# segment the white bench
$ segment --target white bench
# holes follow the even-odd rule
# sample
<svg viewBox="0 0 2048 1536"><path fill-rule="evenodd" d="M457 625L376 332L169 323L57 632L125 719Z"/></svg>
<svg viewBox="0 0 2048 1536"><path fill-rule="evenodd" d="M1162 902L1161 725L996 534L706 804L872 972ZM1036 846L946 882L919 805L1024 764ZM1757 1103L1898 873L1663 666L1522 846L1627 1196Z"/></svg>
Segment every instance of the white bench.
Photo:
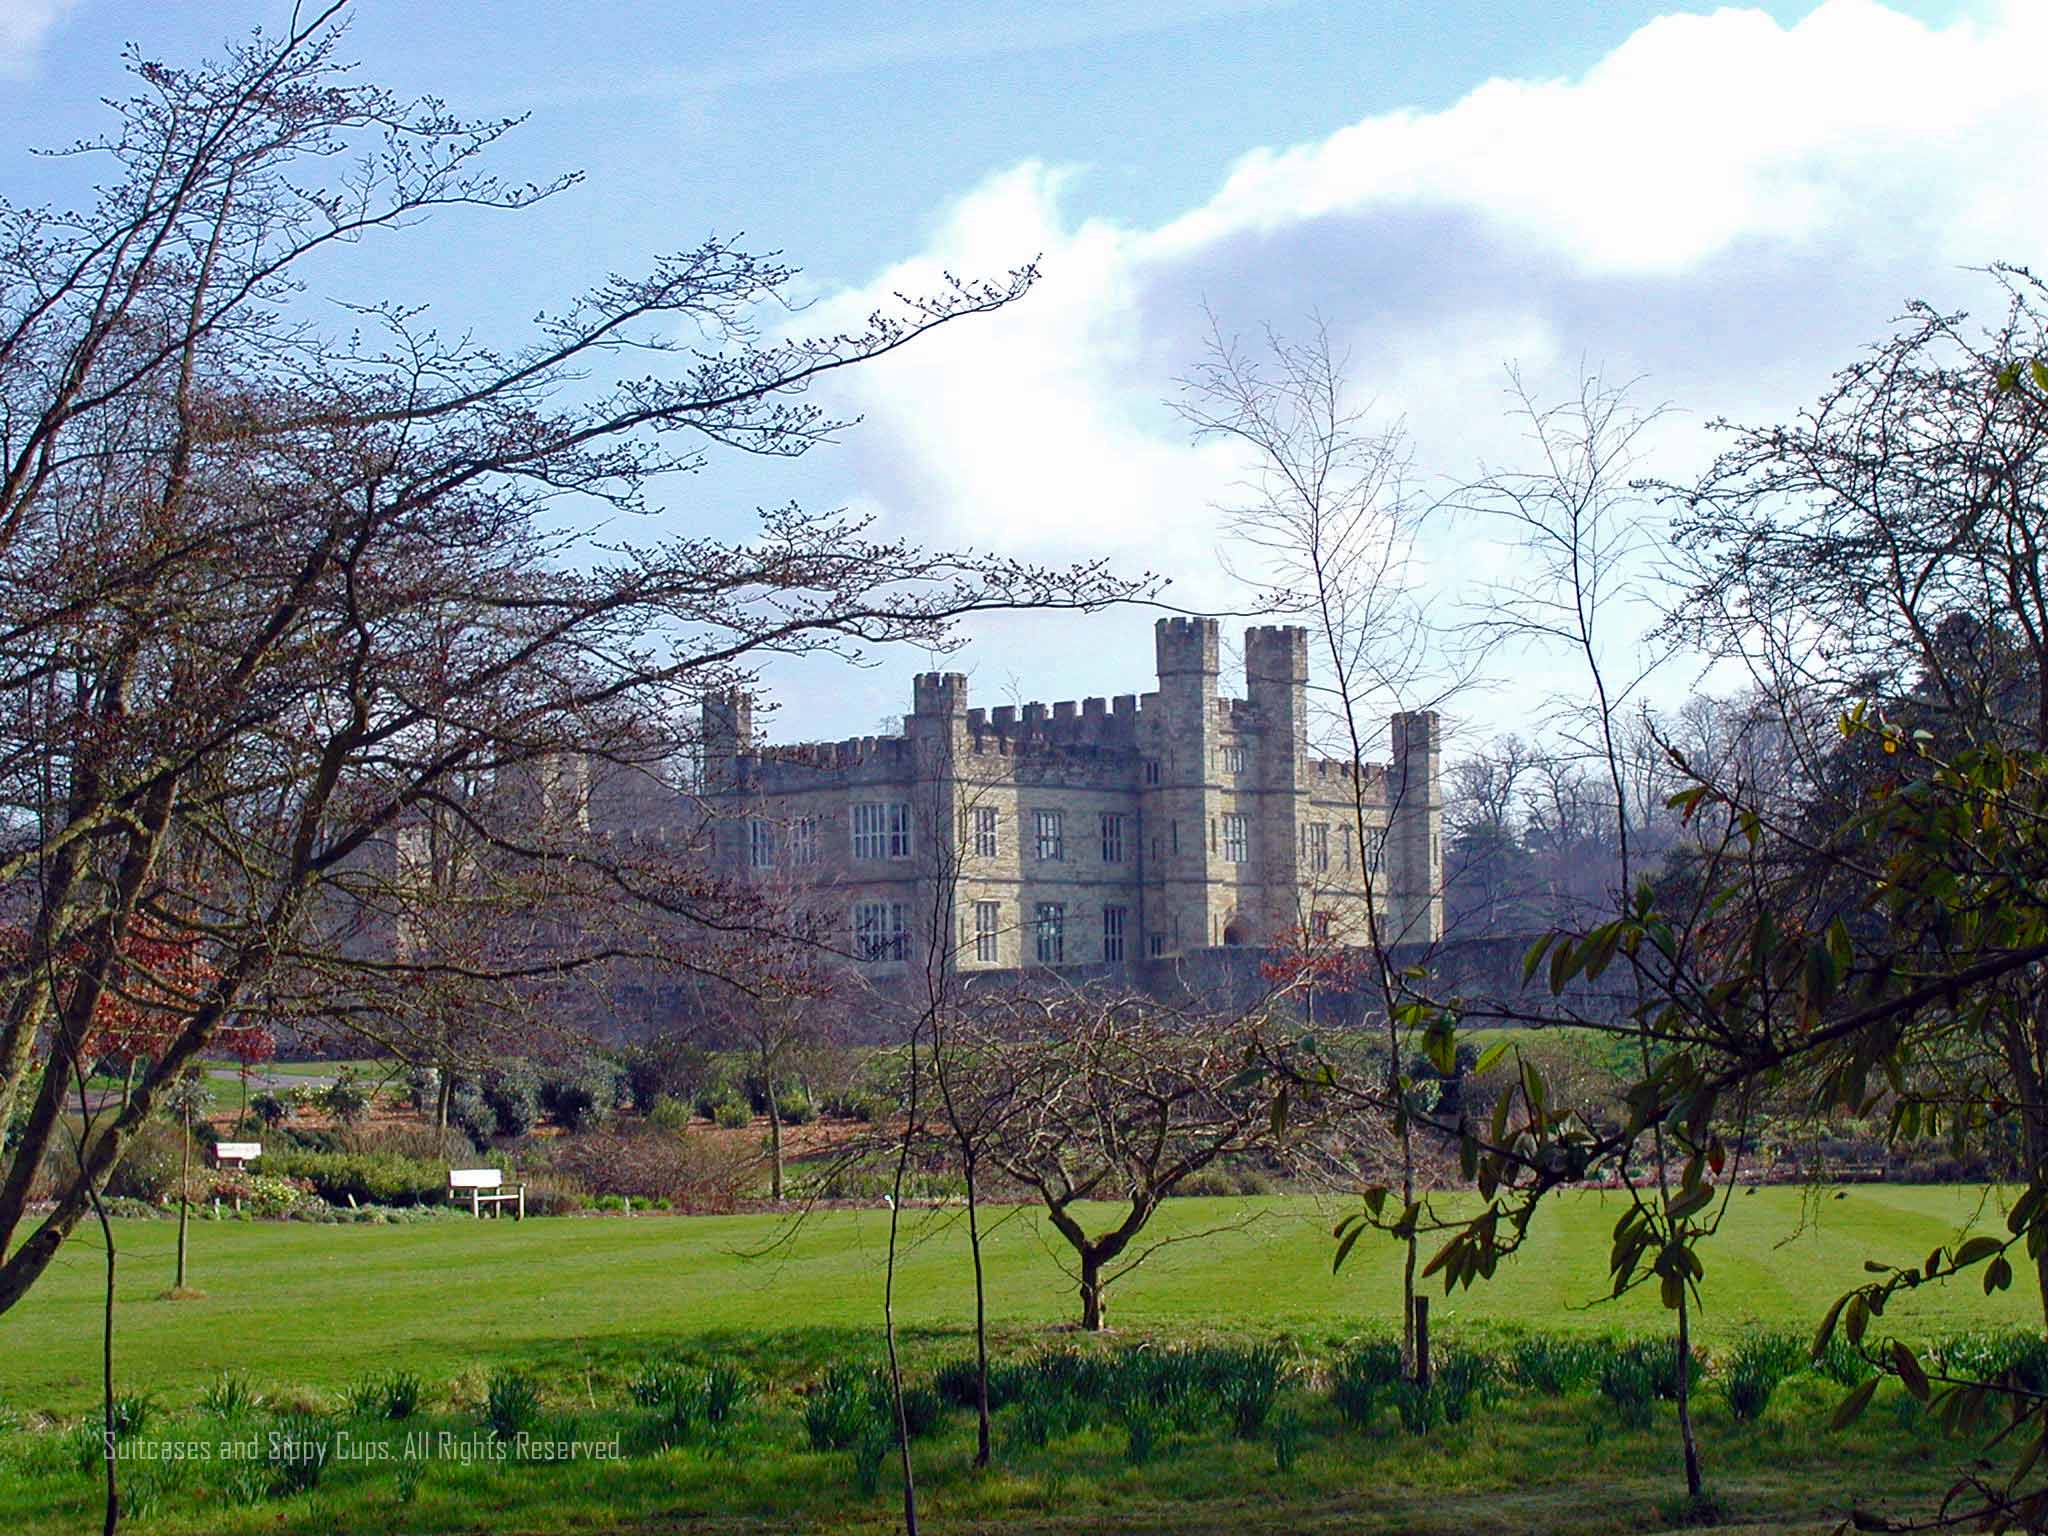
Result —
<svg viewBox="0 0 2048 1536"><path fill-rule="evenodd" d="M223 1170L244 1171L249 1163L263 1155L261 1143L237 1142L216 1142L213 1149L216 1167ZM234 1209L239 1213L241 1209L241 1201L238 1192L234 1197ZM213 1203L215 1214L219 1214L220 1200L216 1194Z"/></svg>
<svg viewBox="0 0 2048 1536"><path fill-rule="evenodd" d="M451 1169L449 1173L449 1199L458 1201L466 1195L472 1206L473 1215L482 1218L483 1206L516 1202L515 1219L523 1219L526 1187L523 1183L511 1188L505 1187L503 1170L495 1168Z"/></svg>

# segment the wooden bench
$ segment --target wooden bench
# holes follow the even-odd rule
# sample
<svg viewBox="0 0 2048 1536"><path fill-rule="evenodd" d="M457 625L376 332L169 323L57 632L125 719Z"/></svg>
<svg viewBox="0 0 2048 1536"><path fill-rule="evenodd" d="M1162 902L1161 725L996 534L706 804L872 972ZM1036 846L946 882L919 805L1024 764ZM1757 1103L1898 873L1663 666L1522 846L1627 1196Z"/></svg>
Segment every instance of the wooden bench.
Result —
<svg viewBox="0 0 2048 1536"><path fill-rule="evenodd" d="M467 1196L475 1216L482 1218L484 1205L497 1205L516 1202L515 1219L523 1221L526 1189L523 1183L511 1188L505 1187L503 1170L494 1168L476 1169L451 1169L449 1173L449 1199L459 1200Z"/></svg>

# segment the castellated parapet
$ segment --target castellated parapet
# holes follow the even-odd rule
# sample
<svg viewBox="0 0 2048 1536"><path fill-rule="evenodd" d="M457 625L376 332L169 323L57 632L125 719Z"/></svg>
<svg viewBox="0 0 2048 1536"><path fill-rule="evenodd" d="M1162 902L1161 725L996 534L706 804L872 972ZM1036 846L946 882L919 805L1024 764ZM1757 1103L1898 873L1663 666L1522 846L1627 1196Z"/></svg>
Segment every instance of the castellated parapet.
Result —
<svg viewBox="0 0 2048 1536"><path fill-rule="evenodd" d="M1386 932L1413 941L1436 939L1441 926L1437 717L1405 714L1393 721L1390 764L1329 760L1308 746L1309 634L1296 626L1256 626L1244 633L1245 697L1221 694L1218 622L1194 616L1157 621L1154 691L1047 703L971 705L964 673L917 674L902 734L793 745L754 742L746 696L725 693L705 701L703 799L718 828L713 857L729 871L810 893L807 899L842 909L848 951L872 967L904 965L929 952L931 914L950 911L940 950L961 968L1128 963L1218 944L1273 944L1295 933L1325 934L1334 942L1365 942L1370 909Z"/></svg>

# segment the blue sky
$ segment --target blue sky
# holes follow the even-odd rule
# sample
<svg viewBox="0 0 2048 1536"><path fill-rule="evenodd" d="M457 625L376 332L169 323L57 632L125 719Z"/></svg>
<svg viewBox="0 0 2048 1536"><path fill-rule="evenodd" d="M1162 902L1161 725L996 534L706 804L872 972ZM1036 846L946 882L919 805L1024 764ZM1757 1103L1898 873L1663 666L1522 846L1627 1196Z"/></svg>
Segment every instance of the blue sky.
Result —
<svg viewBox="0 0 2048 1536"><path fill-rule="evenodd" d="M1234 467L1191 445L1160 403L1198 352L1205 302L1232 328L1291 327L1316 309L1351 352L1362 395L1410 424L1419 466L1446 483L1516 452L1498 405L1506 362L1553 386L1589 363L1680 409L1658 447L1674 476L1702 461L1707 417L1776 418L1798 407L1914 294L1965 305L1985 296L1973 264L2039 260L2048 217L2030 175L2048 154L2048 121L2032 71L2048 42L2040 0L1797 0L1729 10L1670 2L1270 4L1209 0L1051 5L356 2L347 51L394 89L433 92L469 114L532 114L496 162L509 175L587 174L575 194L521 219L451 218L369 257L365 272L459 321L503 333L588 283L712 232L740 232L798 262L821 317L853 313L941 269L994 273L1044 253L1046 281L1010 315L936 339L843 389L865 425L803 466L731 464L673 491L662 518L676 527L740 533L753 506L789 498L861 508L910 537L1056 560L1099 551L1168 573L1189 606L1228 605L1214 510ZM0 107L9 198L63 199L75 167L24 153L94 130L124 42L179 61L289 13L277 4L0 0ZM990 622L962 659L983 702L1140 690L1149 681L1149 617L1130 613L1060 626ZM807 673L774 679L819 735L861 731L905 705L911 655L850 679ZM1525 659L1514 691L1466 707L1475 730L1512 724L1543 670ZM1436 570L1484 566L1499 550L1435 550Z"/></svg>

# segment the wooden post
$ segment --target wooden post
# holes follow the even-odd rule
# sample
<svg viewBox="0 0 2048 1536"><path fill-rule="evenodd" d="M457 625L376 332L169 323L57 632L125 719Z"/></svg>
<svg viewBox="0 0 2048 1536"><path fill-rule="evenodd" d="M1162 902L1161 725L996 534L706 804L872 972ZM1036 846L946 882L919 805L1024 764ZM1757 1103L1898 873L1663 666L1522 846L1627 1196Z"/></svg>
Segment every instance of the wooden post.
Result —
<svg viewBox="0 0 2048 1536"><path fill-rule="evenodd" d="M1426 1390L1430 1386L1431 1372L1431 1362L1428 1323L1429 1300L1427 1296L1416 1296L1414 1303L1416 1384Z"/></svg>
<svg viewBox="0 0 2048 1536"><path fill-rule="evenodd" d="M516 1220L523 1221L525 1213L525 1187L522 1183L518 1188L518 1200Z"/></svg>

